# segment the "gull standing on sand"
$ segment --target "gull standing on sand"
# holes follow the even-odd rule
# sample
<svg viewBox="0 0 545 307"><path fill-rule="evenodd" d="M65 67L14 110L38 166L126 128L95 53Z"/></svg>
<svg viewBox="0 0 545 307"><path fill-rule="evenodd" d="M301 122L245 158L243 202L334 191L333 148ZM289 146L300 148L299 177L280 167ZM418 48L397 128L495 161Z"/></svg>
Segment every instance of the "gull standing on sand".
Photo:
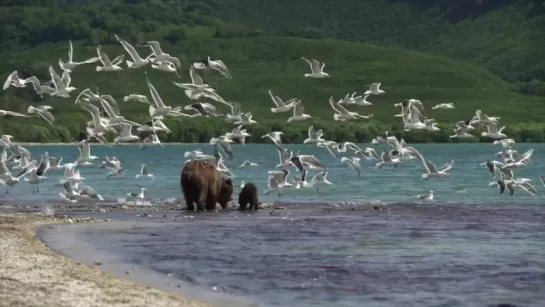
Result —
<svg viewBox="0 0 545 307"><path fill-rule="evenodd" d="M380 89L381 83L382 82L377 82L369 85L369 89L363 93L365 94L363 95L376 95L385 94L386 92Z"/></svg>
<svg viewBox="0 0 545 307"><path fill-rule="evenodd" d="M93 57L84 61L80 62L74 62L73 59L73 45L71 40L69 40L68 62L61 61L63 60L59 58L58 62L61 69L66 72L71 73L77 66L85 64L90 64L99 61L99 57Z"/></svg>
<svg viewBox="0 0 545 307"><path fill-rule="evenodd" d="M436 109L453 109L455 108L453 103L440 103L442 104L438 104L431 108L435 110Z"/></svg>
<svg viewBox="0 0 545 307"><path fill-rule="evenodd" d="M330 77L331 76L327 73L323 72L324 66L325 68L325 63L321 63L318 61L314 59L309 60L304 57L302 57L303 60L307 62L310 66L311 70L311 73L306 73L305 72L304 77L319 79Z"/></svg>
<svg viewBox="0 0 545 307"><path fill-rule="evenodd" d="M288 117L287 123L290 123L294 121L301 121L305 120L310 119L313 117L308 114L304 114L305 109L303 104L301 101L297 101L294 106L293 111L293 116L289 118Z"/></svg>
<svg viewBox="0 0 545 307"><path fill-rule="evenodd" d="M271 108L271 112L276 113L281 113L290 111L295 105L295 104L297 100L296 98L293 98L285 102L278 96L273 95L272 91L269 89L268 93L276 107L275 108Z"/></svg>
<svg viewBox="0 0 545 307"><path fill-rule="evenodd" d="M140 173L135 176L135 178L145 177L148 178L154 178L153 174L150 173L148 168L146 164L142 164L141 167Z"/></svg>

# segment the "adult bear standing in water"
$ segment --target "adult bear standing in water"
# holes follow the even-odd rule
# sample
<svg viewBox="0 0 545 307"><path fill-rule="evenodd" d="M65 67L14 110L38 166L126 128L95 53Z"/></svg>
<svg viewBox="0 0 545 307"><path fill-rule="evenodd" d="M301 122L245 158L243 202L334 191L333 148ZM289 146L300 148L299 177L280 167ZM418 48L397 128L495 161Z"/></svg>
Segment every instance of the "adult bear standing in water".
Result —
<svg viewBox="0 0 545 307"><path fill-rule="evenodd" d="M217 202L221 201L222 208L227 206L227 202L231 199L232 193L232 184L229 190L229 179L224 179L214 165L209 164L205 161L194 160L187 163L182 170L180 181L181 187L186 201L187 209L191 211L195 211L194 203L197 203L197 210L215 210Z"/></svg>
<svg viewBox="0 0 545 307"><path fill-rule="evenodd" d="M249 205L249 209L250 211L259 209L258 190L255 184L251 183L246 183L239 194L239 210L246 210L247 205Z"/></svg>

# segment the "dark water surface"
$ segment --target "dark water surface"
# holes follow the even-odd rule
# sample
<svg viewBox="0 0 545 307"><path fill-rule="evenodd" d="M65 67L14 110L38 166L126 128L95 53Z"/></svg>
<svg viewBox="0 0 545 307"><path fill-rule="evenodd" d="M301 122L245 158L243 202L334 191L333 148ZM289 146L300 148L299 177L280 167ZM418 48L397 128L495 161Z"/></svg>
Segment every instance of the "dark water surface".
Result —
<svg viewBox="0 0 545 307"><path fill-rule="evenodd" d="M162 274L172 273L175 277L203 288L257 299L261 306L490 306L508 302L517 306L545 306L545 206L468 206L399 205L380 210L331 210L324 208L309 210L286 210L264 211L249 215L236 212L197 214L193 217L172 219L181 212L158 213L146 218L130 213L107 215L119 221L148 221L125 226L104 228L96 225L80 229L78 237L97 249L117 255L125 262L145 267Z"/></svg>

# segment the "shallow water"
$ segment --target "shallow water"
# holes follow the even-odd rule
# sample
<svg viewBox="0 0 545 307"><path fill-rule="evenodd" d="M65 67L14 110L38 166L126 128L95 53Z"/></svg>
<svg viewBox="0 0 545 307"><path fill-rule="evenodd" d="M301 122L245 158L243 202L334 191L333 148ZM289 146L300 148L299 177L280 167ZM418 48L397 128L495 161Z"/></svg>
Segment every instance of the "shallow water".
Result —
<svg viewBox="0 0 545 307"><path fill-rule="evenodd" d="M545 214L541 206L448 206L390 206L391 210L277 210L246 215L236 212L197 214L192 218L171 219L179 212L158 213L148 218L136 217L135 213L107 214L119 221L141 220L142 224L103 228L95 227L79 230L77 237L96 249L117 255L121 261L150 269L164 275L172 273L174 277L209 290L250 297L261 302L259 306L485 306L509 302L518 306L541 306L545 300Z"/></svg>
<svg viewBox="0 0 545 307"><path fill-rule="evenodd" d="M506 195L500 196L498 188L487 186L492 177L486 168L478 165L484 161L496 159L494 154L502 149L499 145L485 144L416 144L415 147L429 160L435 163L438 167L454 159L454 165L448 177L425 180L420 176L424 172L422 165L416 161L410 161L394 170L388 167L379 170L374 167L375 162L362 159L363 169L362 177L358 177L354 171L343 166L324 149L311 145L286 145L295 151L300 150L304 154L315 154L329 170L328 179L333 182L334 186L321 187L318 195L314 189L284 191L280 198L277 194L261 195L261 199L266 202L283 201L307 202L311 203L320 202L340 204L349 202L366 203L395 203L418 202L416 195L425 194L430 190L435 190L435 204L540 204L544 203L542 196L534 197L520 190L512 197ZM143 150L135 146L92 146L91 154L99 157L95 166L83 166L79 168L86 184L92 187L110 202L122 202L127 198L126 193L139 192L141 187L147 188L145 196L155 203L174 201L180 203L181 191L178 180L185 160L183 155L186 150L203 149L205 153L212 154L210 146L205 144L154 146ZM235 160L225 162L236 176L234 182L255 182L262 192L267 188L267 171L273 169L278 163L278 153L272 144L249 144L245 146L233 145ZM22 182L15 186L11 195L3 195L0 188L0 202L46 203L59 202L61 189L53 187L62 176L62 172L47 174L48 179L41 184L40 194L32 194L32 188L28 183ZM531 178L538 190L545 191L538 179L538 174L545 174L545 144L517 144L516 149L521 153L530 148L535 148L531 165L516 171L516 176ZM40 154L47 150L51 156L62 157L64 162L73 162L78 156L77 146L28 146L35 159L39 159ZM106 171L97 166L105 155L118 157L123 161L126 171L125 176L107 180ZM134 179L142 163L147 164L155 179ZM256 163L258 167L247 169L237 169L246 159ZM389 147L381 145L377 146L366 144L376 148L378 152ZM301 176L297 171L292 170L290 176Z"/></svg>

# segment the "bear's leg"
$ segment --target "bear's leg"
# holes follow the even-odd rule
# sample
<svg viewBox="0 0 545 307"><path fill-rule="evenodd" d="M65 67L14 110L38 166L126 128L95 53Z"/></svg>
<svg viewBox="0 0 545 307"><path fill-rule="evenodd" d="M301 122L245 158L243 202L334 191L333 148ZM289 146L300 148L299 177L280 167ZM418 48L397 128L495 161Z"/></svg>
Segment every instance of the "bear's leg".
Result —
<svg viewBox="0 0 545 307"><path fill-rule="evenodd" d="M254 199L254 210L257 210L255 211L259 210L259 201L256 197L256 199Z"/></svg>
<svg viewBox="0 0 545 307"><path fill-rule="evenodd" d="M194 211L195 209L194 205L194 201L192 197L187 197L186 195L185 200L188 212L189 211Z"/></svg>
<svg viewBox="0 0 545 307"><path fill-rule="evenodd" d="M240 201L239 203L239 207L238 209L242 211L244 211L246 208L247 203L243 201Z"/></svg>
<svg viewBox="0 0 545 307"><path fill-rule="evenodd" d="M252 199L249 203L249 211L253 211L255 207L255 204Z"/></svg>

